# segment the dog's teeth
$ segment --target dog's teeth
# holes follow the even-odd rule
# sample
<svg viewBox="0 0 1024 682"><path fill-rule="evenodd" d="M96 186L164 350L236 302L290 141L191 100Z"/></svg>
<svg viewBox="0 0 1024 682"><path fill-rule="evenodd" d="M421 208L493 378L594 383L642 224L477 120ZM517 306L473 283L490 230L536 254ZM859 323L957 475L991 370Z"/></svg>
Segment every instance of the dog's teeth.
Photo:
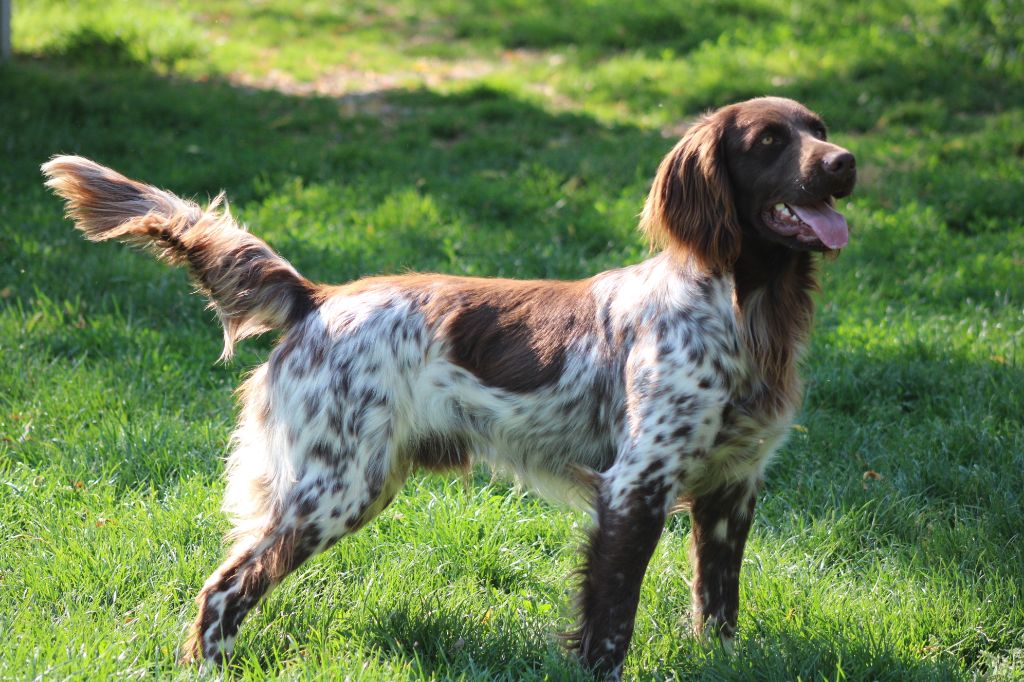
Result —
<svg viewBox="0 0 1024 682"><path fill-rule="evenodd" d="M788 222L797 222L798 218L787 204L783 203L778 203L773 207L775 212L779 217L781 219Z"/></svg>

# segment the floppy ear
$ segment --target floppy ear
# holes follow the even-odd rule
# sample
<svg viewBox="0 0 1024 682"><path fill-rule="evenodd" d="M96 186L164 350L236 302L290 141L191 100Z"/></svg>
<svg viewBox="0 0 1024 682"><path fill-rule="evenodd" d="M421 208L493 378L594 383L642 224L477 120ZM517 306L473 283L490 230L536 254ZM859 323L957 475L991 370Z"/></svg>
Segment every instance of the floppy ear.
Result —
<svg viewBox="0 0 1024 682"><path fill-rule="evenodd" d="M682 248L696 257L704 267L716 271L728 270L738 257L740 246L740 228L735 215L733 193L722 153L725 126L719 116L706 116L693 126L661 162L641 216L640 226L654 245Z"/></svg>

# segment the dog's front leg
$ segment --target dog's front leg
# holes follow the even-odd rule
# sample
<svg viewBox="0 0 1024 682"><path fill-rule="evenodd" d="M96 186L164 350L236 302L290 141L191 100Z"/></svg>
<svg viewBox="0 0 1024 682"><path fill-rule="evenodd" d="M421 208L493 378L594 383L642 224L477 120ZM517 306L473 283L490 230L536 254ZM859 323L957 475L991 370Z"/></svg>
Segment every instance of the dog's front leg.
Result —
<svg viewBox="0 0 1024 682"><path fill-rule="evenodd" d="M669 501L675 493L675 475L662 468L654 475L635 476L637 469L618 472L613 468L603 479L595 500L596 524L592 531L586 555L579 598L580 624L574 638L581 662L601 675L614 679L619 679L624 658L632 636L642 580L663 528Z"/></svg>
<svg viewBox="0 0 1024 682"><path fill-rule="evenodd" d="M692 586L694 627L698 634L718 635L726 649L731 649L736 626L739 600L739 577L743 552L752 521L759 480L753 479L721 487L695 499L691 507L692 526L691 557L694 574Z"/></svg>

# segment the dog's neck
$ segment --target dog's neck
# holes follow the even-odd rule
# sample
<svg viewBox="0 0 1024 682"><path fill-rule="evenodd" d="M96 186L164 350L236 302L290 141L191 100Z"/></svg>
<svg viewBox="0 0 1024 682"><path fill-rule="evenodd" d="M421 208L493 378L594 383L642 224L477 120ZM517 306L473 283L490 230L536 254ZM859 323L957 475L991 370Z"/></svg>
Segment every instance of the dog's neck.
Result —
<svg viewBox="0 0 1024 682"><path fill-rule="evenodd" d="M754 392L759 408L775 414L798 407L801 397L801 386L797 371L799 357L808 340L814 312L814 303L810 295L817 287L816 269L812 254L757 240L747 239L734 266L735 290L735 306L737 317L748 351L756 366L760 386Z"/></svg>

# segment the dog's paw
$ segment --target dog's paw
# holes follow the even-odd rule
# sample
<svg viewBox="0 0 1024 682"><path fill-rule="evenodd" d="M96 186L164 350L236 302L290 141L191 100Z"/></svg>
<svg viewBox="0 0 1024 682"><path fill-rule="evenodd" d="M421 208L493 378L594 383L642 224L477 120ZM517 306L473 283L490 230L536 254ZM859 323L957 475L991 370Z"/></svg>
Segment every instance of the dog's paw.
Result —
<svg viewBox="0 0 1024 682"><path fill-rule="evenodd" d="M698 633L710 646L720 646L725 653L730 655L734 653L735 649L735 628L730 624L721 620L715 616L710 616L704 623L702 630Z"/></svg>

